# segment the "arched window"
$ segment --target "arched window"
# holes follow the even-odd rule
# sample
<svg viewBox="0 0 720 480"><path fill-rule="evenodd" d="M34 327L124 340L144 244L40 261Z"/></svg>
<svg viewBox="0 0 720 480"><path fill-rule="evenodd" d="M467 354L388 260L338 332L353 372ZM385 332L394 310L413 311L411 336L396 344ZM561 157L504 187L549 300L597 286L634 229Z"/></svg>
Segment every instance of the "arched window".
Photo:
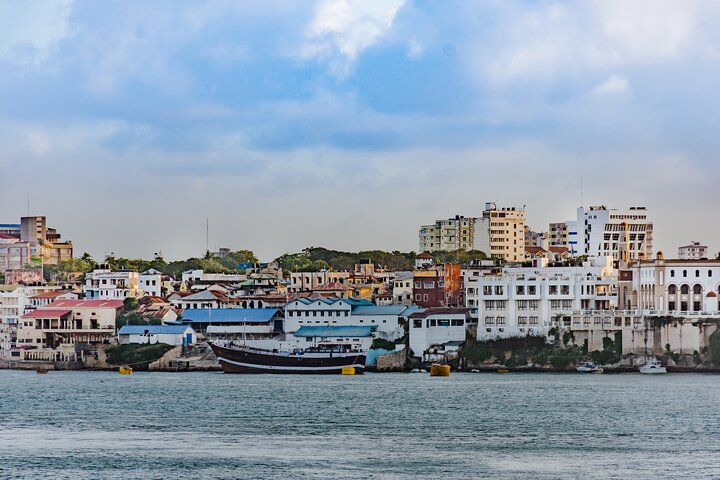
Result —
<svg viewBox="0 0 720 480"><path fill-rule="evenodd" d="M670 277L675 277L675 273L674 270L671 270L670 273Z"/></svg>
<svg viewBox="0 0 720 480"><path fill-rule="evenodd" d="M702 287L700 284L696 284L693 288L693 293L697 295L700 294L702 294Z"/></svg>
<svg viewBox="0 0 720 480"><path fill-rule="evenodd" d="M712 270L708 270L708 277L712 277Z"/></svg>
<svg viewBox="0 0 720 480"><path fill-rule="evenodd" d="M687 285L682 285L681 288L681 294L688 294L689 292L689 286Z"/></svg>
<svg viewBox="0 0 720 480"><path fill-rule="evenodd" d="M676 285L669 285L668 288L668 294L673 295L674 295L677 293L677 289Z"/></svg>
<svg viewBox="0 0 720 480"><path fill-rule="evenodd" d="M687 277L687 270L683 270L683 277Z"/></svg>
<svg viewBox="0 0 720 480"><path fill-rule="evenodd" d="M695 272L695 276L697 279L700 275L700 272L701 271L697 270Z"/></svg>

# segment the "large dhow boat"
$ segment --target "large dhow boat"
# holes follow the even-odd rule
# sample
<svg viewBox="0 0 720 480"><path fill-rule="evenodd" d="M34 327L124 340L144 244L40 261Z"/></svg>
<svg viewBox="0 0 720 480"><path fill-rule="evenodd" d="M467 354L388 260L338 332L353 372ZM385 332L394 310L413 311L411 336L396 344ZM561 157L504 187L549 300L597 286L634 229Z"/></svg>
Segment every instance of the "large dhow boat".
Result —
<svg viewBox="0 0 720 480"><path fill-rule="evenodd" d="M311 346L306 348L294 347L290 348L264 349L249 345L244 341L235 341L227 342L217 341L209 343L225 373L259 373L282 374L364 374L367 350L362 348L356 343L341 343L337 337L332 342L328 341L328 332L344 328L342 333L349 334L346 338L350 340L354 332L357 337L364 332L357 332L353 330L368 329L369 327L301 327L293 336L313 341ZM326 341L318 341L319 337Z"/></svg>

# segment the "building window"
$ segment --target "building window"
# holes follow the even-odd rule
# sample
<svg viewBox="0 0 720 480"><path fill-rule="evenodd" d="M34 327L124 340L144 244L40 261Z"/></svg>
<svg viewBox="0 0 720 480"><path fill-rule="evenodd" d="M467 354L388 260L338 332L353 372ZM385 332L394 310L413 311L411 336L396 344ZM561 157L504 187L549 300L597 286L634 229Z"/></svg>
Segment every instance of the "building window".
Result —
<svg viewBox="0 0 720 480"><path fill-rule="evenodd" d="M668 304L668 309L671 311L675 311L676 309L676 302L674 301L669 301Z"/></svg>
<svg viewBox="0 0 720 480"><path fill-rule="evenodd" d="M687 285L682 285L681 288L681 294L685 294L684 295L689 293L689 286Z"/></svg>
<svg viewBox="0 0 720 480"><path fill-rule="evenodd" d="M414 319L413 322L413 328L422 328L422 319Z"/></svg>
<svg viewBox="0 0 720 480"><path fill-rule="evenodd" d="M677 289L676 285L669 285L668 288L668 294L673 295L674 295L677 293Z"/></svg>
<svg viewBox="0 0 720 480"><path fill-rule="evenodd" d="M428 294L423 294L423 301L427 302L429 298Z"/></svg>
<svg viewBox="0 0 720 480"><path fill-rule="evenodd" d="M700 284L696 284L693 288L693 293L697 295L702 294L702 287Z"/></svg>
<svg viewBox="0 0 720 480"><path fill-rule="evenodd" d="M683 270L683 277L687 277L687 270Z"/></svg>
<svg viewBox="0 0 720 480"><path fill-rule="evenodd" d="M530 316L529 319L530 325L538 325L539 316Z"/></svg>
<svg viewBox="0 0 720 480"><path fill-rule="evenodd" d="M675 273L674 270L671 270L670 273L670 277L672 277L670 278L675 277Z"/></svg>
<svg viewBox="0 0 720 480"><path fill-rule="evenodd" d="M494 322L494 317L488 316L486 316L485 319L485 324L488 325L492 325L496 322Z"/></svg>
<svg viewBox="0 0 720 480"><path fill-rule="evenodd" d="M697 270L695 272L695 276L697 279L700 275L700 272L701 271Z"/></svg>
<svg viewBox="0 0 720 480"><path fill-rule="evenodd" d="M498 316L497 319L497 324L500 325L505 325L506 323L506 317L502 316Z"/></svg>
<svg viewBox="0 0 720 480"><path fill-rule="evenodd" d="M516 294L519 295L524 295L525 293L525 287L521 285L517 286L516 287Z"/></svg>
<svg viewBox="0 0 720 480"><path fill-rule="evenodd" d="M519 316L518 319L518 324L521 325L527 325L528 320L526 316Z"/></svg>

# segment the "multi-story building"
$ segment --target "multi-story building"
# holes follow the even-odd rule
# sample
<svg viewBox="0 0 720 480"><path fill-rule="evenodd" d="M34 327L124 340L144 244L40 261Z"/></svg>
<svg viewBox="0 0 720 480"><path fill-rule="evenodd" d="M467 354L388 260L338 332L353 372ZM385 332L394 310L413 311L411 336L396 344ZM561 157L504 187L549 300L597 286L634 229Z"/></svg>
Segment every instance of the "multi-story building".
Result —
<svg viewBox="0 0 720 480"><path fill-rule="evenodd" d="M466 305L472 309L477 309L478 324L477 339L488 339L532 335L547 335L548 330L560 320L569 327L573 313L579 311L610 310L617 307L617 271L613 268L611 258L604 257L594 259L576 267L505 267L499 272L483 272L480 276L469 278L466 288Z"/></svg>
<svg viewBox="0 0 720 480"><path fill-rule="evenodd" d="M317 272L291 272L290 277L290 283L287 290L292 293L313 291L322 285L333 284L345 285L350 283L351 273L345 271L339 272L324 270Z"/></svg>
<svg viewBox="0 0 720 480"><path fill-rule="evenodd" d="M86 274L85 293L87 299L103 299L107 300L112 299L138 298L142 296L142 292L139 282L139 276L138 272L123 270L112 271L108 269L97 269Z"/></svg>
<svg viewBox="0 0 720 480"><path fill-rule="evenodd" d="M392 304L399 305L411 305L413 302L413 272L396 272L396 276L392 281Z"/></svg>
<svg viewBox="0 0 720 480"><path fill-rule="evenodd" d="M139 274L139 287L143 292L144 295L154 296L159 297L163 296L162 287L162 273L157 270L151 268Z"/></svg>
<svg viewBox="0 0 720 480"><path fill-rule="evenodd" d="M487 251L488 247L487 240L487 227L483 218L468 217L457 215L455 217L444 220L437 220L434 224L422 226L419 233L419 251L424 252L438 251L475 250Z"/></svg>
<svg viewBox="0 0 720 480"><path fill-rule="evenodd" d="M413 304L423 308L440 307L456 307L464 305L464 278L459 264L443 264L430 269L422 270L415 270L413 273Z"/></svg>
<svg viewBox="0 0 720 480"><path fill-rule="evenodd" d="M33 309L34 298L39 295L58 291L59 287L53 286L24 286L20 286L12 287L4 291L0 292L0 350L9 350L15 346L16 340L17 329L21 316Z"/></svg>
<svg viewBox="0 0 720 480"><path fill-rule="evenodd" d="M447 351L450 345L456 349L466 340L467 326L473 323L469 308L449 308L441 307L425 309L411 313L408 317L409 347L411 356L428 360L429 349Z"/></svg>
<svg viewBox="0 0 720 480"><path fill-rule="evenodd" d="M30 216L21 218L20 231L20 238L21 242L27 242L31 245L31 249L36 250L43 260L45 264L56 264L60 261L67 260L73 258L73 245L71 241L60 242L61 236L56 229L47 227L45 216Z"/></svg>
<svg viewBox="0 0 720 480"><path fill-rule="evenodd" d="M489 226L489 254L491 257L500 258L510 262L523 262L525 254L525 240L524 236L525 226L525 214L524 209L518 209L514 207L508 207L498 208L495 203L487 203L482 217L486 219Z"/></svg>
<svg viewBox="0 0 720 480"><path fill-rule="evenodd" d="M525 248L532 247L538 247L542 248L546 243L546 234L542 232L536 232L531 230L529 226L525 225L524 230L524 244Z"/></svg>
<svg viewBox="0 0 720 480"><path fill-rule="evenodd" d="M558 222L554 223L550 223L548 233L548 246L559 246L566 247L568 244L568 235L567 224L564 222Z"/></svg>
<svg viewBox="0 0 720 480"><path fill-rule="evenodd" d="M566 222L568 231L568 247L572 255L587 255L597 257L608 256L616 260L629 261L651 259L653 252L653 223L648 220L646 207L632 207L628 210L622 210L609 209L605 206L592 206L587 209L581 207L577 209L577 219Z"/></svg>
<svg viewBox="0 0 720 480"><path fill-rule="evenodd" d="M708 247L700 244L700 242L693 241L688 245L678 247L678 259L685 260L693 260L708 259Z"/></svg>

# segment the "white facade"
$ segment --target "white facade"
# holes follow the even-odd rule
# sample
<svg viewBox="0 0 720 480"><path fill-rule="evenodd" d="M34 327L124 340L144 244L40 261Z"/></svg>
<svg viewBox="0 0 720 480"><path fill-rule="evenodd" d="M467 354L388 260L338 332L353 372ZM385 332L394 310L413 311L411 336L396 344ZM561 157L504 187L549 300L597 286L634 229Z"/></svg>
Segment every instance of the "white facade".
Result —
<svg viewBox="0 0 720 480"><path fill-rule="evenodd" d="M397 276L392 281L392 304L397 305L411 305L413 302L412 296L413 296L413 272L398 272Z"/></svg>
<svg viewBox="0 0 720 480"><path fill-rule="evenodd" d="M198 283L208 284L219 283L238 283L247 280L247 276L243 274L206 273L202 270L190 270L182 273L182 282L195 284Z"/></svg>
<svg viewBox="0 0 720 480"><path fill-rule="evenodd" d="M409 347L414 357L423 358L426 351L434 345L441 345L465 341L467 326L470 322L469 309L457 308L432 308L411 314L408 319Z"/></svg>
<svg viewBox="0 0 720 480"><path fill-rule="evenodd" d="M482 273L477 277L468 278L466 285L466 305L472 309L477 309L478 323L477 338L481 340L531 335L547 335L549 329L560 319L569 326L573 312L580 311L610 310L617 307L617 270L613 269L611 258L601 256L578 267L505 267L500 273Z"/></svg>
<svg viewBox="0 0 720 480"><path fill-rule="evenodd" d="M581 207L577 209L577 219L566 222L567 228L568 247L571 255L588 255L594 257L608 256L616 260L623 260L627 261L649 259L653 256L653 223L648 221L646 207L632 207L628 210L609 209L604 206L592 206L587 209Z"/></svg>
<svg viewBox="0 0 720 480"><path fill-rule="evenodd" d="M700 242L693 241L688 245L682 246L678 248L678 259L685 260L693 260L708 259L708 247L700 244Z"/></svg>
<svg viewBox="0 0 720 480"><path fill-rule="evenodd" d="M31 297L57 289L59 287L37 286L18 286L17 288L4 292L0 292L0 349L8 350L14 347L17 330L21 318L28 310L32 309L31 302Z"/></svg>
<svg viewBox="0 0 720 480"><path fill-rule="evenodd" d="M150 269L139 274L139 285L144 295L162 297L162 273L154 269Z"/></svg>
<svg viewBox="0 0 720 480"><path fill-rule="evenodd" d="M129 326L132 327L141 327L128 329L128 333L125 333L124 326L118 333L118 342L121 344L155 344L160 343L174 346L193 345L197 342L197 336L194 330L189 326L171 326L167 325L155 326L150 325L146 327L140 326Z"/></svg>
<svg viewBox="0 0 720 480"><path fill-rule="evenodd" d="M87 299L120 300L131 297L138 298L142 296L142 291L139 284L139 276L138 272L118 270L120 271L113 271L105 269L97 269L86 274L85 293Z"/></svg>

